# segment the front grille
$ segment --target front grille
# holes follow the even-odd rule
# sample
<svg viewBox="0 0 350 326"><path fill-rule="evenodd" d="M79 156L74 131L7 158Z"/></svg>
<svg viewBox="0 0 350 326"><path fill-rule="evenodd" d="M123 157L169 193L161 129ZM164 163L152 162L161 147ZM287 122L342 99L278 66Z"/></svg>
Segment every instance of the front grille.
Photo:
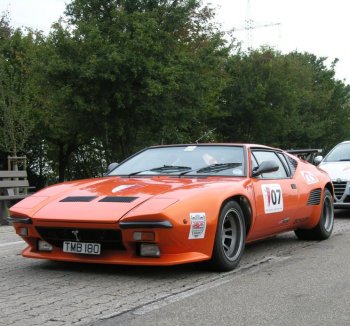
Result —
<svg viewBox="0 0 350 326"><path fill-rule="evenodd" d="M340 200L344 193L346 188L347 182L333 182L334 190L336 199Z"/></svg>
<svg viewBox="0 0 350 326"><path fill-rule="evenodd" d="M321 188L318 188L311 191L309 197L307 204L308 206L313 205L319 205L321 201Z"/></svg>
<svg viewBox="0 0 350 326"><path fill-rule="evenodd" d="M63 228L41 227L36 227L36 229L42 238L43 239L54 246L62 248L64 241L72 241L76 242L76 238L73 232L76 231L80 231L77 233L80 242L96 243L100 243L102 250L106 249L115 250L125 250L122 240L122 235L120 230L102 229L95 229L73 228Z"/></svg>

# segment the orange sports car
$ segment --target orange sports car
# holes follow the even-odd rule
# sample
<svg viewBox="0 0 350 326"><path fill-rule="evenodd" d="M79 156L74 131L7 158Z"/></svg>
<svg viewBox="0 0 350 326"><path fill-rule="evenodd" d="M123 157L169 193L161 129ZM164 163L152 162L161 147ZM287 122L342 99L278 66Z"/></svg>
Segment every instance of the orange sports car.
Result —
<svg viewBox="0 0 350 326"><path fill-rule="evenodd" d="M334 193L330 177L322 170L284 151L260 145L246 144L195 144L191 145L173 145L149 147L137 153L116 166L104 177L62 183L44 189L23 200L12 207L9 218L18 234L27 242L28 246L23 252L24 257L64 261L112 264L147 265L171 265L194 262L204 262L215 270L226 271L235 268L240 260L246 244L283 232L294 230L298 238L324 240L331 235L334 221L333 200Z"/></svg>

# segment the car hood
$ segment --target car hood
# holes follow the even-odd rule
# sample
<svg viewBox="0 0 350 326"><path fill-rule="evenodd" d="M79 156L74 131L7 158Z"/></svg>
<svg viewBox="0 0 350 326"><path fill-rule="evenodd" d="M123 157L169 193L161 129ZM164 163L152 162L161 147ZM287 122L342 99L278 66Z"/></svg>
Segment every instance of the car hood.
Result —
<svg viewBox="0 0 350 326"><path fill-rule="evenodd" d="M18 214L29 216L35 221L53 221L86 222L91 221L105 223L116 222L129 212L147 202L150 207L149 200L152 199L153 210L158 212L191 194L209 187L215 187L219 184L217 179L208 178L200 179L160 177L144 178L133 178L105 177L103 178L64 183L49 187L23 200L12 207L10 211L14 215ZM232 179L230 181L232 185Z"/></svg>
<svg viewBox="0 0 350 326"><path fill-rule="evenodd" d="M328 173L333 181L335 181L339 179L342 181L349 181L350 179L350 163L349 161L346 161L342 162L323 162L319 165L319 169L320 168Z"/></svg>

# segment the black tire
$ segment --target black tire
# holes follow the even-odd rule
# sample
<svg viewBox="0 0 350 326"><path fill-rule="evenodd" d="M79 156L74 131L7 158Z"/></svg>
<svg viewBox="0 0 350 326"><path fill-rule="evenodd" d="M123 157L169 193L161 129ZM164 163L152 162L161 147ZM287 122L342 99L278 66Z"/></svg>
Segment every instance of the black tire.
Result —
<svg viewBox="0 0 350 326"><path fill-rule="evenodd" d="M217 271L228 271L234 269L239 263L245 247L246 233L244 215L238 203L234 201L230 201L224 205L220 213L216 233L212 257L208 266Z"/></svg>
<svg viewBox="0 0 350 326"><path fill-rule="evenodd" d="M299 229L295 230L295 233L298 238L304 240L324 240L330 237L333 229L334 220L333 197L328 189L325 189L323 198L322 207L320 218L318 224L312 229Z"/></svg>

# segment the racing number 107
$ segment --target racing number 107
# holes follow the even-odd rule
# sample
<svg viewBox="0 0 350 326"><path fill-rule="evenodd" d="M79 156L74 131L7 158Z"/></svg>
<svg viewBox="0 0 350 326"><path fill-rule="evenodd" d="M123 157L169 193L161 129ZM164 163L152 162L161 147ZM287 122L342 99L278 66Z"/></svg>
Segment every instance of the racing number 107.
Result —
<svg viewBox="0 0 350 326"><path fill-rule="evenodd" d="M278 184L268 184L266 185L262 185L263 196L264 204L264 210L266 214L279 212L283 211L283 193L280 185Z"/></svg>

